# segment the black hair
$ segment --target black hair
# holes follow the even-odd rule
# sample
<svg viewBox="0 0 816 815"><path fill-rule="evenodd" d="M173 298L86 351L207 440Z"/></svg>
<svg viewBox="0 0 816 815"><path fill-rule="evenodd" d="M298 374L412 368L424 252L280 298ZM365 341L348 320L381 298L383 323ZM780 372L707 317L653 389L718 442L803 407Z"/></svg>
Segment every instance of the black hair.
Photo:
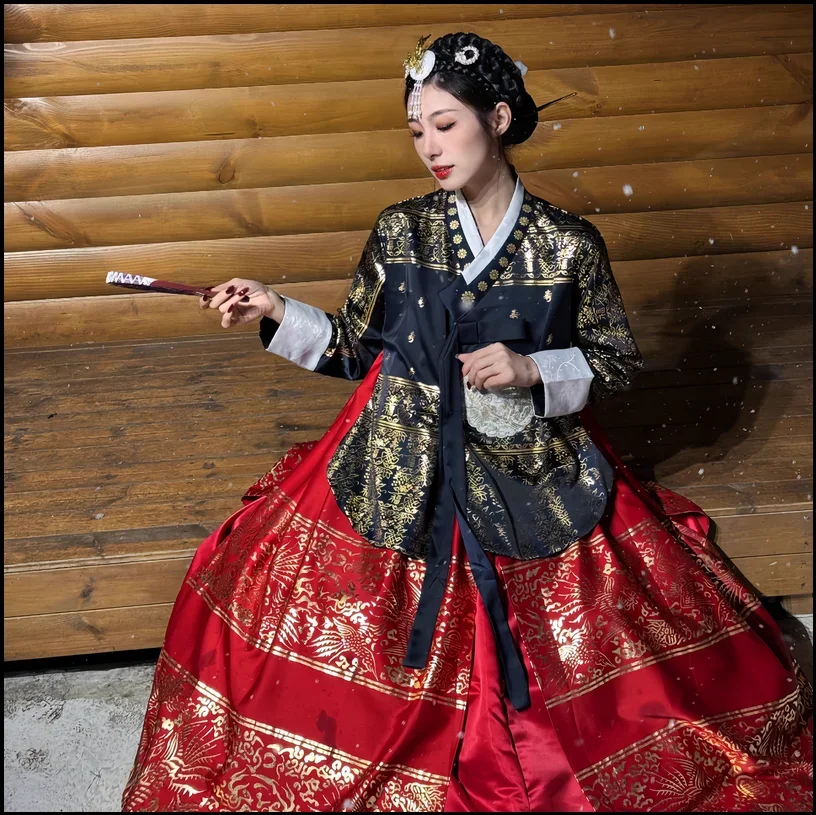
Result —
<svg viewBox="0 0 816 815"><path fill-rule="evenodd" d="M472 33L459 32L438 38L430 47L435 53L444 55L447 63L453 64L451 69L443 68L429 77L424 84L436 87L447 92L474 112L486 134L492 138L490 115L495 109L499 101L505 101L511 109L511 125L501 137L501 146L506 162L512 166L510 151L529 138L538 122L538 117L535 103L525 89L520 69L499 46ZM478 61L472 66L463 66L453 60L453 54L469 46L477 49L480 55ZM414 83L412 79L407 79L404 93L404 107L406 107Z"/></svg>

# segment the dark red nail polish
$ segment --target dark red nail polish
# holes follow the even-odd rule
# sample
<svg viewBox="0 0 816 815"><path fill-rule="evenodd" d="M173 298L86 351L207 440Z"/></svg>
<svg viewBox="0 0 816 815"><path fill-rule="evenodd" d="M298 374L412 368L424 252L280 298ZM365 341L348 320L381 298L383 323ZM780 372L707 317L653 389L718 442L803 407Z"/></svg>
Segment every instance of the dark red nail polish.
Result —
<svg viewBox="0 0 816 815"><path fill-rule="evenodd" d="M234 305L234 304L230 306L227 311L230 312L232 312Z"/></svg>
<svg viewBox="0 0 816 815"><path fill-rule="evenodd" d="M248 291L249 290L248 287L247 287L238 292L238 296L242 296L246 294Z"/></svg>
<svg viewBox="0 0 816 815"><path fill-rule="evenodd" d="M206 295L204 295L203 298L204 301L207 302L210 300L210 297Z"/></svg>
<svg viewBox="0 0 816 815"><path fill-rule="evenodd" d="M233 293L235 291L235 287L234 286L230 286L226 291L226 292L228 295Z"/></svg>
<svg viewBox="0 0 816 815"><path fill-rule="evenodd" d="M244 296L243 298L242 296L241 302L248 302L250 298L248 296Z"/></svg>

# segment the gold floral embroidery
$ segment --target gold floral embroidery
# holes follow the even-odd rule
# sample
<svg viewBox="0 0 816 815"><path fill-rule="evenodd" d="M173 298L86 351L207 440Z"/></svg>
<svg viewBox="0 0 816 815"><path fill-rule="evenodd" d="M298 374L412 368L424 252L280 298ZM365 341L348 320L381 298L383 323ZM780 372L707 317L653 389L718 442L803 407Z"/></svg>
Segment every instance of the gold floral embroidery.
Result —
<svg viewBox="0 0 816 815"><path fill-rule="evenodd" d="M448 778L402 765L373 760L301 736L240 714L227 698L193 676L162 649L148 704L146 719L136 758L122 795L122 810L183 811L362 811L442 811Z"/></svg>
<svg viewBox="0 0 816 815"><path fill-rule="evenodd" d="M605 243L597 230L583 262L578 265L576 276L578 295L576 331L582 350L595 375L591 382L587 404L593 404L613 392L624 389L633 377L645 364L630 329L620 291L613 276ZM561 262L566 269L570 261L566 257Z"/></svg>
<svg viewBox="0 0 816 815"><path fill-rule="evenodd" d="M358 349L364 337L371 335L370 340L373 345L381 330L383 317L382 296L385 273L379 236L376 228L371 234L365 246L348 294L346 300L331 318L331 334L329 342L323 353L322 365L328 364L326 358L337 357L356 358Z"/></svg>
<svg viewBox="0 0 816 815"><path fill-rule="evenodd" d="M327 476L336 500L355 530L373 545L399 550L415 557L424 557L431 538L431 520L425 517L436 467L439 391L437 387L394 376L386 376L381 372L376 381L371 397L351 428L338 445L327 468Z"/></svg>
<svg viewBox="0 0 816 815"><path fill-rule="evenodd" d="M187 579L187 583L228 626L254 647L379 692L405 699L431 699L442 705L463 708L469 680L470 652L459 648L472 636L474 589L469 571L458 560L452 566L427 669L413 671L402 667L426 566L397 552L371 546L367 541L302 517L292 510L293 501L275 487L255 505L238 528L228 534L208 562Z"/></svg>
<svg viewBox="0 0 816 815"><path fill-rule="evenodd" d="M548 707L560 706L624 673L686 652L710 646L724 638L747 630L746 617L758 602L720 561L713 557L703 562L679 544L658 517L650 517L613 539L602 533L569 548L554 557L502 567L512 604L521 610L516 616L536 674L548 699ZM636 535L638 547L623 546L622 541ZM637 578L648 574L648 586ZM636 630L631 623L633 617L639 621Z"/></svg>
<svg viewBox="0 0 816 815"><path fill-rule="evenodd" d="M465 456L468 485L468 520L485 550L522 559L542 558L541 547L545 541L551 553L565 548L578 539L580 534L562 496L564 482L570 483L574 495L578 495L588 517L597 518L604 511L606 492L603 478L596 463L597 450L580 422L577 413L548 420L537 418L530 421L523 430L509 437L493 438L465 424ZM512 495L498 495L493 483L500 475L528 488L517 492L528 496L527 504L521 498L512 503ZM519 550L509 548L511 529ZM494 475L488 479L485 469Z"/></svg>
<svg viewBox="0 0 816 815"><path fill-rule="evenodd" d="M389 208L388 212L379 221L384 260L385 264L404 263L417 264L431 269L442 270L450 270L453 260L448 253L450 248L445 234L447 230L444 214L438 212L438 202L431 208L428 202L421 198L408 200Z"/></svg>
<svg viewBox="0 0 816 815"><path fill-rule="evenodd" d="M604 811L708 811L715 812L752 811L791 811L790 802L797 801L796 812L803 805L812 810L812 764L805 755L801 735L806 732L808 711L812 709L812 689L797 665L798 688L786 697L771 704L742 709L693 721L670 720L669 724L649 736L580 772L576 776L594 809ZM774 734L759 751L755 748L754 735L770 729ZM773 766L773 784L763 780L769 765Z"/></svg>

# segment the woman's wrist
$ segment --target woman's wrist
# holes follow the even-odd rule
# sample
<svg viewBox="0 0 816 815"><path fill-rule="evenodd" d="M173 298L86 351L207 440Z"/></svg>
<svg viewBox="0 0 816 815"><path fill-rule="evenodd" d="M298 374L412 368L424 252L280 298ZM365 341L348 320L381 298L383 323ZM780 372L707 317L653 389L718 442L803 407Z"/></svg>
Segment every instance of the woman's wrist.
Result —
<svg viewBox="0 0 816 815"><path fill-rule="evenodd" d="M531 387L538 384L541 384L542 380L538 366L533 358L529 356L525 356L529 373L529 376L531 380Z"/></svg>
<svg viewBox="0 0 816 815"><path fill-rule="evenodd" d="M271 305L270 310L264 315L276 322L281 323L283 320L285 309L285 304L282 298L268 286L265 285L268 299Z"/></svg>

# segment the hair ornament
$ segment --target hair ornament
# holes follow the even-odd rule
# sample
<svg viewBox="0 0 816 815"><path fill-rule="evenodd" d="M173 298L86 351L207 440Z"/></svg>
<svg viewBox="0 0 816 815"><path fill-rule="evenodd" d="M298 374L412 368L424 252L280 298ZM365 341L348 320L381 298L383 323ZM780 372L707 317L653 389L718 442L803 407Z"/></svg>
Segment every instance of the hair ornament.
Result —
<svg viewBox="0 0 816 815"><path fill-rule="evenodd" d="M479 59L480 54L478 49L472 45L468 45L456 52L454 58L457 63L464 65L471 65Z"/></svg>

